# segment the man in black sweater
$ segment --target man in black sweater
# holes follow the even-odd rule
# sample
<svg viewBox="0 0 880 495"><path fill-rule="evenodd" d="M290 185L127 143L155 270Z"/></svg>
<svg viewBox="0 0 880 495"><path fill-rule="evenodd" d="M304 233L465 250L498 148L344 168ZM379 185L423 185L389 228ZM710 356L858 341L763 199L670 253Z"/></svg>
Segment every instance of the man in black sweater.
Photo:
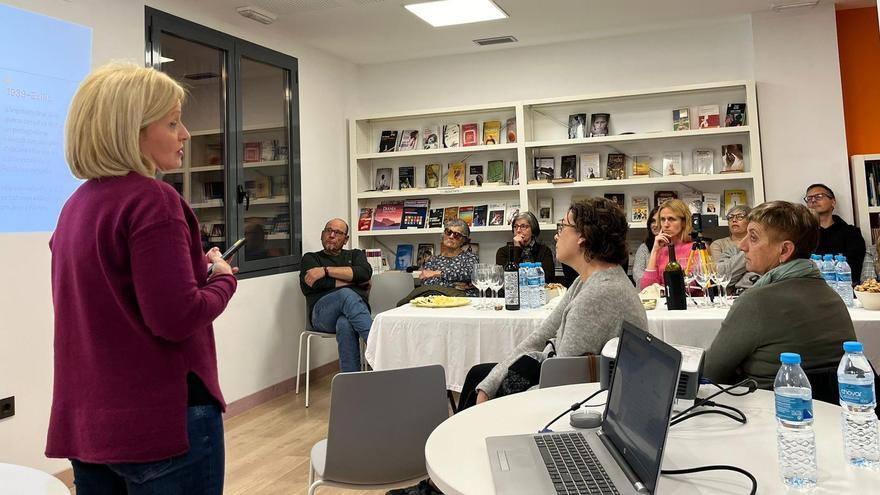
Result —
<svg viewBox="0 0 880 495"><path fill-rule="evenodd" d="M366 342L372 322L368 300L368 291L372 270L362 249L347 250L343 248L348 239L349 226L339 218L328 221L320 236L324 250L303 254L300 276L301 289L306 298L309 317L313 328L318 331L336 334L342 372L360 371L361 366L358 336Z"/></svg>
<svg viewBox="0 0 880 495"><path fill-rule="evenodd" d="M813 184L808 187L804 199L807 206L816 216L819 222L819 241L815 252L820 255L829 254L835 255L840 254L844 255L851 268L853 285L858 285L866 251L866 246L860 231L857 227L848 224L841 218L833 213L836 206L836 200L833 191L827 186L823 184Z"/></svg>

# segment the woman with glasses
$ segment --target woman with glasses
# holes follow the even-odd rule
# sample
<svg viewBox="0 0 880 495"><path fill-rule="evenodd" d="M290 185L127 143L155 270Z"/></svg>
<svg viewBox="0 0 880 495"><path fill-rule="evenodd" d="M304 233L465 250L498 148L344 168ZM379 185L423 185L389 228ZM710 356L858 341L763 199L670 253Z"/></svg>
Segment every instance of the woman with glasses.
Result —
<svg viewBox="0 0 880 495"><path fill-rule="evenodd" d="M689 238L692 226L692 216L689 208L682 200L674 199L665 202L660 206L657 219L660 231L656 236L650 253L645 271L640 283L642 289L655 283L663 285L663 272L669 261L667 245L674 245L676 260L685 268L694 243Z"/></svg>
<svg viewBox="0 0 880 495"><path fill-rule="evenodd" d="M555 280L555 268L552 251L549 247L538 240L540 229L536 218L531 212L524 212L516 215L511 225L513 236L512 242L513 246L512 252L513 262L518 265L523 262L540 262L544 271L546 280L551 281ZM506 266L508 259L508 246L502 246L496 253L496 265Z"/></svg>
<svg viewBox="0 0 880 495"><path fill-rule="evenodd" d="M660 226L657 220L658 207L654 207L649 214L647 222L647 232L645 240L637 249L633 263L632 272L633 280L638 287L646 269L649 257L654 244L655 237L660 231Z"/></svg>
<svg viewBox="0 0 880 495"><path fill-rule="evenodd" d="M471 283L474 265L478 263L477 255L467 249L469 241L469 227L465 222L459 219L446 221L440 247L440 253L429 258L425 263L420 276L423 286L439 286L464 291L468 297L476 297L478 294L477 290Z"/></svg>

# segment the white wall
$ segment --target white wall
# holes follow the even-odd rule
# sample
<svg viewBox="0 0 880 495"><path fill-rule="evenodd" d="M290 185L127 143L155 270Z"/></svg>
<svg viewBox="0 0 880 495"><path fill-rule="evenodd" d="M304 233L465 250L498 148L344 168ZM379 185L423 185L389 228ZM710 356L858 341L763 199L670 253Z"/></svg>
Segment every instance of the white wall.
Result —
<svg viewBox="0 0 880 495"><path fill-rule="evenodd" d="M311 48L287 32L240 17L234 12L215 12L204 8L204 0L156 0L147 3L155 8L299 58L300 77L303 227L305 252L320 249L319 233L328 218L348 215L346 116L351 113L356 74L354 65ZM47 460L43 455L52 387L52 309L50 288L48 234L0 234L0 259L6 260L4 283L0 287L0 397L15 395L17 415L0 422L0 462L23 464L54 473L70 467L65 460ZM221 387L230 402L292 377L295 371L296 348L299 331L304 321L305 304L300 291L296 272L241 281L231 304L215 324ZM93 66L120 59L142 63L144 55L144 2L135 0L2 0L10 5L93 28ZM337 358L334 341L319 343L313 357L314 367Z"/></svg>

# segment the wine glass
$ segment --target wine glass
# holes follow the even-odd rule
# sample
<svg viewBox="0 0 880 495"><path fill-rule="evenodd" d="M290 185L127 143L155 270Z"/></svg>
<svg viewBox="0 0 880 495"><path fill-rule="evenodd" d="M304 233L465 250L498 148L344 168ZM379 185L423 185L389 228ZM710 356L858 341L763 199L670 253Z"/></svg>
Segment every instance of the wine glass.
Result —
<svg viewBox="0 0 880 495"><path fill-rule="evenodd" d="M485 295L485 291L489 285L489 277L490 273L489 271L490 265L481 263L475 265L472 278L472 283L480 292L480 300L475 306L476 309L483 309L484 305L482 299Z"/></svg>
<svg viewBox="0 0 880 495"><path fill-rule="evenodd" d="M496 299L498 296L498 292L503 286L504 278L504 274L503 267L499 265L494 265L491 269L491 275L489 279L490 289L494 292Z"/></svg>
<svg viewBox="0 0 880 495"><path fill-rule="evenodd" d="M694 266L694 273L695 279L703 291L704 306L708 307L712 307L712 304L709 298L708 289L711 285L714 274L714 265L710 260L701 258Z"/></svg>
<svg viewBox="0 0 880 495"><path fill-rule="evenodd" d="M728 263L717 265L715 265L715 281L718 285L720 293L720 307L726 308L730 306L727 296L727 285L731 282L732 266Z"/></svg>

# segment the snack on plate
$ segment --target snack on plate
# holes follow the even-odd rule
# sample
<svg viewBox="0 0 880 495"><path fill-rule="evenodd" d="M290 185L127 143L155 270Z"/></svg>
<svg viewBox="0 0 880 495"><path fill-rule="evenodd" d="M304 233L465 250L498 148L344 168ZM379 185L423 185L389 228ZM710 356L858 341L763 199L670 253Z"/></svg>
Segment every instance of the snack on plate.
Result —
<svg viewBox="0 0 880 495"><path fill-rule="evenodd" d="M658 284L655 283L643 289L639 294L640 299L645 300L655 300L661 297L661 291L662 287Z"/></svg>
<svg viewBox="0 0 880 495"><path fill-rule="evenodd" d="M561 296L564 295L567 289L564 285L556 283L550 283L546 284L545 283L546 299L548 301Z"/></svg>
<svg viewBox="0 0 880 495"><path fill-rule="evenodd" d="M454 297L442 295L432 295L430 296L424 296L415 298L410 301L411 305L419 307L440 308L465 306L470 303L470 299L463 297Z"/></svg>
<svg viewBox="0 0 880 495"><path fill-rule="evenodd" d="M876 280L872 278L867 280L861 284L856 286L855 289L857 291L873 293L880 293L880 284Z"/></svg>
<svg viewBox="0 0 880 495"><path fill-rule="evenodd" d="M643 299L642 302L643 306L645 310L653 310L656 308L657 304L657 299Z"/></svg>

